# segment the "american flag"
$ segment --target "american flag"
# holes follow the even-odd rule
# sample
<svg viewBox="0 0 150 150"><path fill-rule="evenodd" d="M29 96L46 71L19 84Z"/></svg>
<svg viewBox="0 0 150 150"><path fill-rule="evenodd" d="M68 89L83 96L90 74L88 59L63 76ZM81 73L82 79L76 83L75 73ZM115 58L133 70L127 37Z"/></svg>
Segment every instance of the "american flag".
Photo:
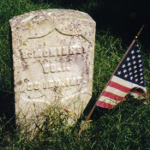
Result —
<svg viewBox="0 0 150 150"><path fill-rule="evenodd" d="M122 99L126 98L129 94L133 96L135 98L145 99L146 97L146 89L144 75L142 57L141 52L139 46L137 42L137 40L133 40L133 41L128 49L126 53L117 67L104 89L102 93L98 99L96 106L97 104L97 106L105 108L110 109L116 106Z"/></svg>

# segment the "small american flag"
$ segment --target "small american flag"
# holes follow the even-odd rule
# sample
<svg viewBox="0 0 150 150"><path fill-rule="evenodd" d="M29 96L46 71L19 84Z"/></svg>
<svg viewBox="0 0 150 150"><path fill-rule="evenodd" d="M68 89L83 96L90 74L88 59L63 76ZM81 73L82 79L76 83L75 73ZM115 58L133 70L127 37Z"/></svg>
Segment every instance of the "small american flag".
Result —
<svg viewBox="0 0 150 150"><path fill-rule="evenodd" d="M134 98L138 98L145 99L146 97L146 89L144 75L142 57L141 52L139 46L137 42L137 40L133 40L133 41L128 49L126 53L117 67L104 89L102 93L98 99L96 106L97 104L97 106L105 108L110 109L116 106L122 99L126 98L129 94L133 96Z"/></svg>

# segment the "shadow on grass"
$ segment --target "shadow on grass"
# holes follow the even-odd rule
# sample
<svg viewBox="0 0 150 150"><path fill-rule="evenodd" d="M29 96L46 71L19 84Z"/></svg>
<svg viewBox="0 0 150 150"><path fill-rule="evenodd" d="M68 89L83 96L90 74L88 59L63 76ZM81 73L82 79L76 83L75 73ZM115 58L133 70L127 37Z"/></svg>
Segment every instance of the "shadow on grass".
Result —
<svg viewBox="0 0 150 150"><path fill-rule="evenodd" d="M4 127L4 130L9 131L14 130L15 126L15 111L14 98L14 94L9 92L1 92L0 90L0 122L1 122L0 124L2 125L1 127L2 131Z"/></svg>
<svg viewBox="0 0 150 150"><path fill-rule="evenodd" d="M10 50L11 56L10 54L11 64L11 89L7 88L11 91L7 91L3 90L3 88L1 84L0 97L0 130L2 131L6 130L4 131L12 131L16 128L15 121L15 107L14 90L14 81L13 68L12 49L12 42L11 31L9 27L9 38L10 46Z"/></svg>

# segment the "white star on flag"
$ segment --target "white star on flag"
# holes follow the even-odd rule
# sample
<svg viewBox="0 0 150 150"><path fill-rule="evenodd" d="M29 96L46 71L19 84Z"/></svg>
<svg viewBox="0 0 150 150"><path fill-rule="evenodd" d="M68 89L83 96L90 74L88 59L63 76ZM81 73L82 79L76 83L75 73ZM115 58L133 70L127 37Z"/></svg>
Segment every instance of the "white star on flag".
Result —
<svg viewBox="0 0 150 150"><path fill-rule="evenodd" d="M138 43L136 46L135 44L135 47L139 47Z"/></svg>
<svg viewBox="0 0 150 150"><path fill-rule="evenodd" d="M131 81L133 78L133 76L131 76L130 79Z"/></svg>
<svg viewBox="0 0 150 150"><path fill-rule="evenodd" d="M118 75L122 74L121 73L121 71L118 71Z"/></svg>
<svg viewBox="0 0 150 150"><path fill-rule="evenodd" d="M133 64L136 64L136 61L133 61Z"/></svg>
<svg viewBox="0 0 150 150"><path fill-rule="evenodd" d="M139 70L140 72L144 70L142 69Z"/></svg>
<svg viewBox="0 0 150 150"><path fill-rule="evenodd" d="M140 63L143 61L141 60L137 61Z"/></svg>
<svg viewBox="0 0 150 150"><path fill-rule="evenodd" d="M141 77L140 80L143 80L143 77Z"/></svg>
<svg viewBox="0 0 150 150"><path fill-rule="evenodd" d="M135 59L135 56L132 56L132 59Z"/></svg>
<svg viewBox="0 0 150 150"><path fill-rule="evenodd" d="M140 50L138 48L137 53L140 53Z"/></svg>
<svg viewBox="0 0 150 150"><path fill-rule="evenodd" d="M132 63L128 63L127 66L130 66L131 64Z"/></svg>
<svg viewBox="0 0 150 150"><path fill-rule="evenodd" d="M144 73L140 73L140 76L144 75L142 74Z"/></svg>
<svg viewBox="0 0 150 150"><path fill-rule="evenodd" d="M122 66L122 68L125 68L126 67L124 63Z"/></svg>
<svg viewBox="0 0 150 150"><path fill-rule="evenodd" d="M125 73L128 71L126 69L122 71Z"/></svg>
<svg viewBox="0 0 150 150"><path fill-rule="evenodd" d="M127 78L128 76L126 73L124 77Z"/></svg>
<svg viewBox="0 0 150 150"><path fill-rule="evenodd" d="M131 67L127 70L131 71L133 69Z"/></svg>
<svg viewBox="0 0 150 150"><path fill-rule="evenodd" d="M137 73L137 70L134 70L134 73Z"/></svg>
<svg viewBox="0 0 150 150"><path fill-rule="evenodd" d="M131 59L128 57L127 60L128 61Z"/></svg>

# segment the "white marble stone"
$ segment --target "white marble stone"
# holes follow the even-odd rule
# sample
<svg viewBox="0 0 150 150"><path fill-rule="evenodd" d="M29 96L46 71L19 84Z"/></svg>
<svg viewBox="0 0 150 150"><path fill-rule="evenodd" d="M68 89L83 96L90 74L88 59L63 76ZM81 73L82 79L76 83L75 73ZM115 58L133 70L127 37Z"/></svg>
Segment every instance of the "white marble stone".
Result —
<svg viewBox="0 0 150 150"><path fill-rule="evenodd" d="M30 12L19 16L14 17L10 20L10 24L12 33L13 61L14 77L15 105L16 114L17 118L17 122L23 122L26 120L30 120L44 111L49 106L59 107L63 109L66 109L76 114L78 119L87 105L91 97L92 93L93 70L94 56L95 32L95 27L96 25L92 18L87 14L79 11L58 9L49 9L47 10L42 10Z"/></svg>

